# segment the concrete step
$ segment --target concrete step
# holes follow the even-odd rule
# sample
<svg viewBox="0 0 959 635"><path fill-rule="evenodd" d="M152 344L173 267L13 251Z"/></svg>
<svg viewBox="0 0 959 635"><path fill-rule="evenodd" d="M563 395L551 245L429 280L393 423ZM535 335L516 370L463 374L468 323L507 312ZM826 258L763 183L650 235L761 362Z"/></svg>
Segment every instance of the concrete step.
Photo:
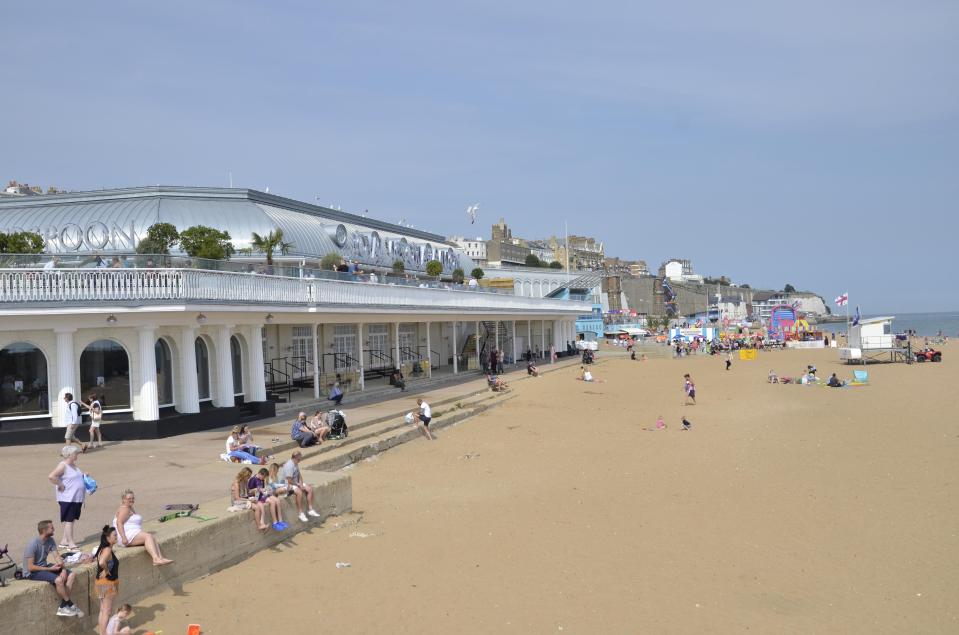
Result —
<svg viewBox="0 0 959 635"><path fill-rule="evenodd" d="M477 371L464 371L454 375L448 375L426 379L407 379L407 393L426 392L435 388L455 383L471 381L482 375ZM352 391L347 393L345 399L345 406L352 407L373 403L396 397L400 392L397 388L390 386L384 386L362 391ZM311 399L287 403L277 404L276 409L277 416L294 415L301 411L312 412L317 409L327 410L333 407L332 402L326 399L317 400Z"/></svg>
<svg viewBox="0 0 959 635"><path fill-rule="evenodd" d="M334 472L345 468L357 462L379 454L407 442L424 438L418 427L406 424L402 419L399 423L387 422L366 430L362 437L349 444L340 445L325 453L319 453L308 458L305 455L301 466L307 470L323 472ZM433 432L443 429L509 401L515 396L510 393L491 393L479 402L435 415L429 428Z"/></svg>

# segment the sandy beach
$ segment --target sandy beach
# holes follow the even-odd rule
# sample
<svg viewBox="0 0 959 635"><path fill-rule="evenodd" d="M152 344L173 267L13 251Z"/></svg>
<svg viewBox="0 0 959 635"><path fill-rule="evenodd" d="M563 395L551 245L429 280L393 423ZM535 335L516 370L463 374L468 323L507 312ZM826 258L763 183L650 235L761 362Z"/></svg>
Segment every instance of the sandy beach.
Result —
<svg viewBox="0 0 959 635"><path fill-rule="evenodd" d="M197 622L210 634L337 632L446 633L953 633L959 631L959 548L956 452L959 448L959 373L948 352L942 364L870 366L870 386L842 389L767 384L768 369L792 376L813 362L824 380L832 371L849 378L852 368L838 364L835 350L767 352L754 362L736 361L727 373L723 358L652 359L644 363L607 355L592 371L605 384L576 382L577 367L515 384L515 397L505 405L444 431L437 442L417 441L352 468L354 510L239 565L140 603L135 625L174 634ZM689 371L697 385L697 406L683 406L683 375ZM680 430L683 415L694 423L691 431ZM654 431L660 413L669 428Z"/></svg>

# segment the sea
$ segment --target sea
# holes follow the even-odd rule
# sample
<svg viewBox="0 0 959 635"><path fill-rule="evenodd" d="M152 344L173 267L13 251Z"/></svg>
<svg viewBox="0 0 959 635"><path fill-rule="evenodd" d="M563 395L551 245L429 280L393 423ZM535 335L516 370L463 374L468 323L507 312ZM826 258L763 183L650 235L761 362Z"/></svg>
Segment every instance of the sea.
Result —
<svg viewBox="0 0 959 635"><path fill-rule="evenodd" d="M953 311L925 313L896 313L892 312L873 315L863 315L863 318L885 316L895 316L892 325L893 332L898 333L913 329L919 336L935 336L941 333L946 336L959 338L959 310ZM845 333L846 329L846 322L823 323L819 327L823 332Z"/></svg>

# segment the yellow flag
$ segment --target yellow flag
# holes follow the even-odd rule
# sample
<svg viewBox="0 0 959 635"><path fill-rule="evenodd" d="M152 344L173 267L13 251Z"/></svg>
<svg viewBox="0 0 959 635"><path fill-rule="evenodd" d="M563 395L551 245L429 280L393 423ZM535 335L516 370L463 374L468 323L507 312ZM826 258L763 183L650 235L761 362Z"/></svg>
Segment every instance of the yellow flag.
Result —
<svg viewBox="0 0 959 635"><path fill-rule="evenodd" d="M757 358L757 350L751 350L741 349L739 352L739 359L745 361L755 361Z"/></svg>

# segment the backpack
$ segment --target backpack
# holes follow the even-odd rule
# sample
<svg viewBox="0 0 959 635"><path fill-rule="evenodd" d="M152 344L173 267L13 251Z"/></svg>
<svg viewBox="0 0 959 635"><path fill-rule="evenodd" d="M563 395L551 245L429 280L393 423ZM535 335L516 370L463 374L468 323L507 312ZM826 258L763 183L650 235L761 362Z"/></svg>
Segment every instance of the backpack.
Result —
<svg viewBox="0 0 959 635"><path fill-rule="evenodd" d="M343 439L348 436L348 429L343 411L333 410L329 412L328 418L328 422L331 430L329 438Z"/></svg>

